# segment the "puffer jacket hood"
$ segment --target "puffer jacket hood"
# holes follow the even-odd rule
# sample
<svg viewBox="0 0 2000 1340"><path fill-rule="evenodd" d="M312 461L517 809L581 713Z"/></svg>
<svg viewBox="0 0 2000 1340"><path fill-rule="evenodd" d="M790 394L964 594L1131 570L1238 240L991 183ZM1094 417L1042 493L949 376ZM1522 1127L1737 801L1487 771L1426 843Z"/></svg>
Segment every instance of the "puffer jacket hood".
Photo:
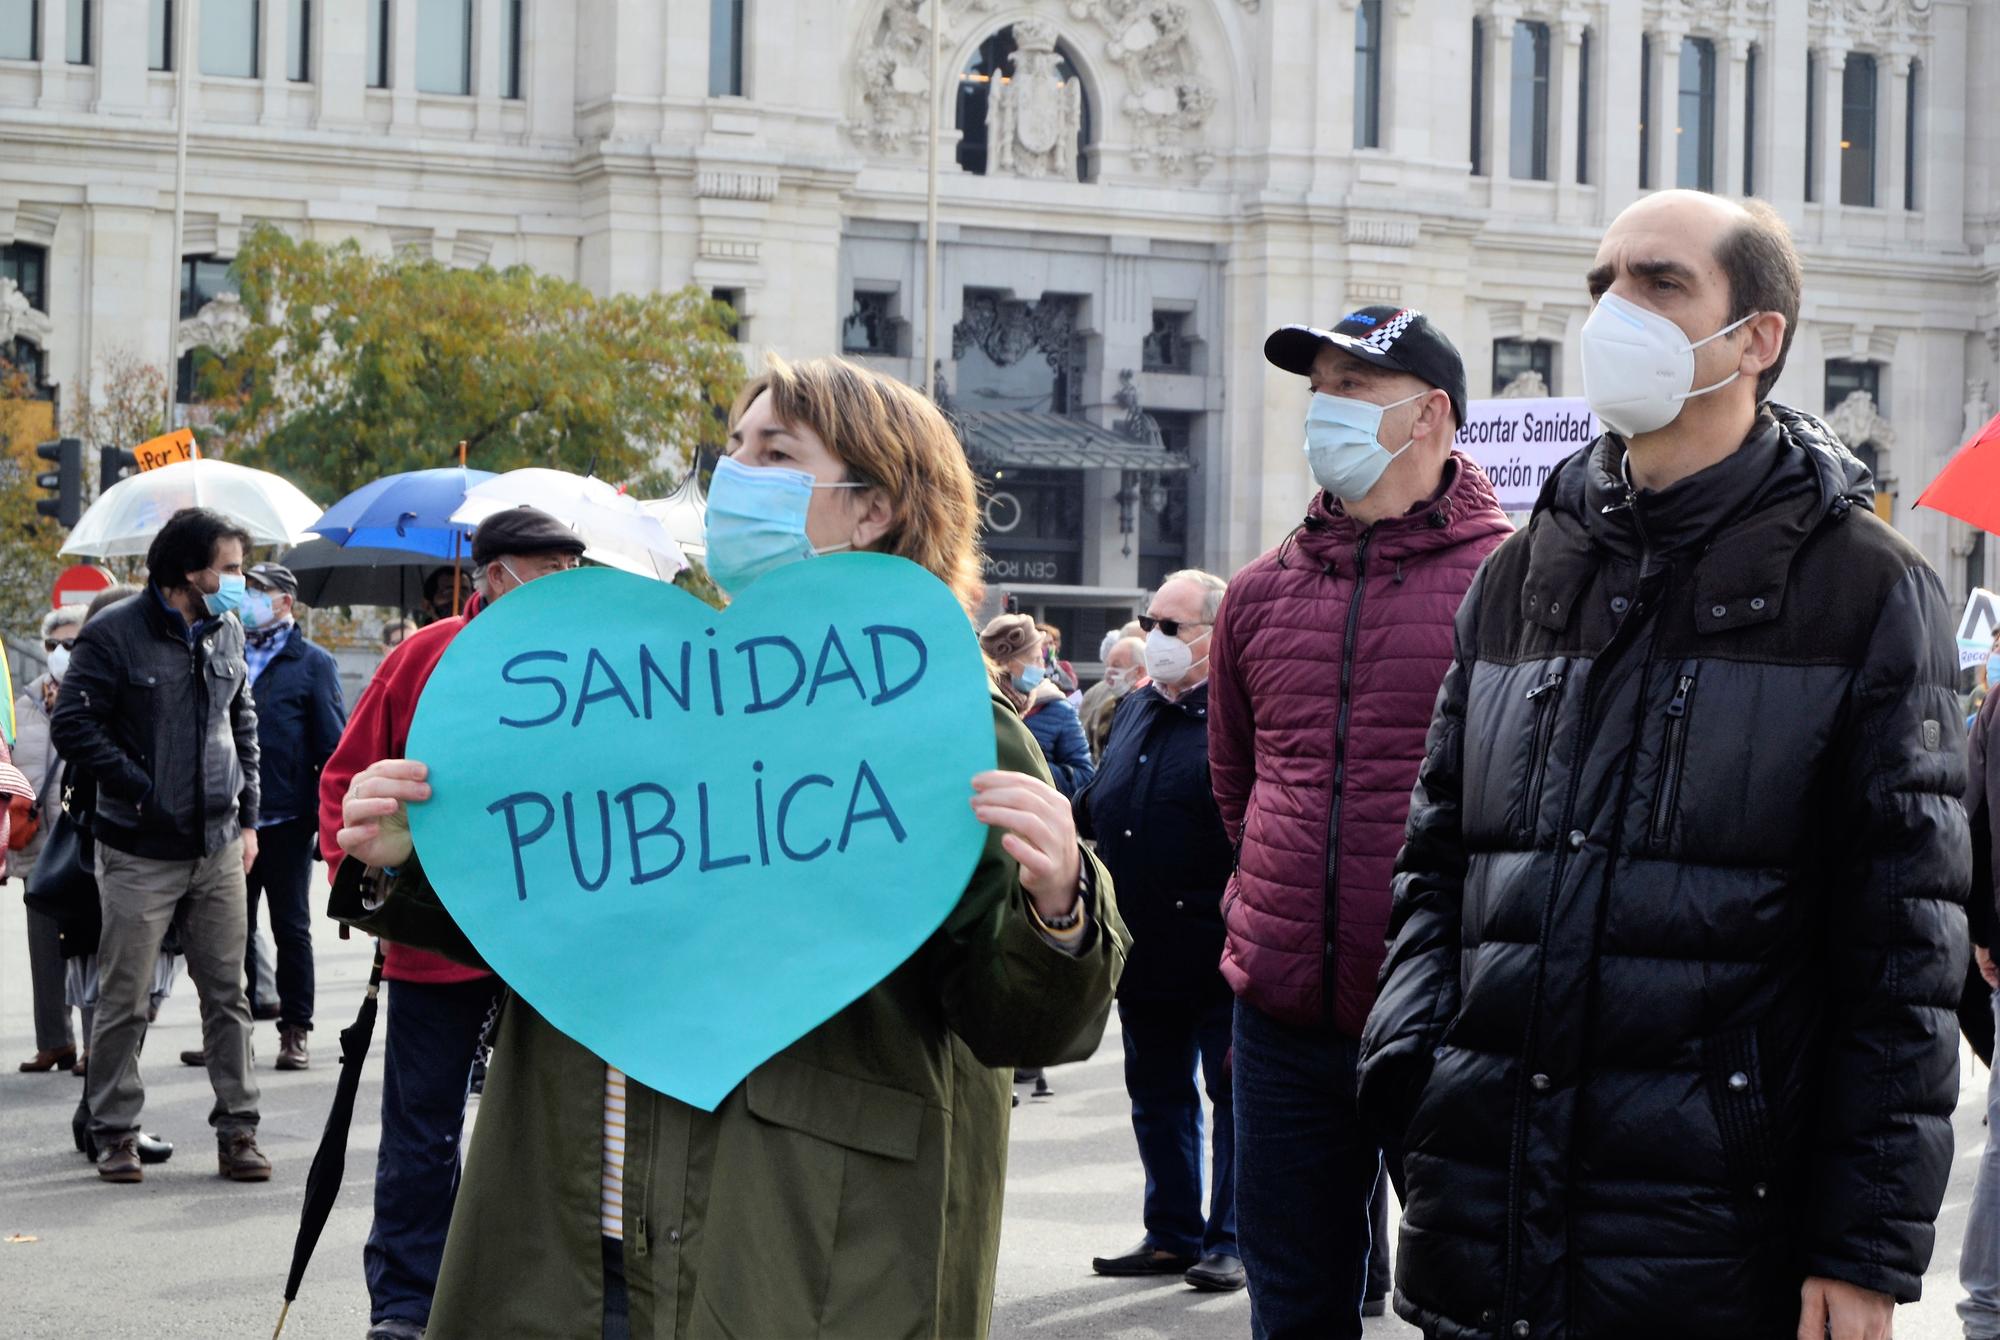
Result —
<svg viewBox="0 0 2000 1340"><path fill-rule="evenodd" d="M1452 620L1479 564L1511 530L1485 475L1470 458L1454 453L1440 495L1407 514L1364 527L1321 492L1294 533L1238 574L1225 597L1211 643L1210 760L1216 800L1239 860L1223 902L1227 933L1222 968L1237 996L1273 1018L1357 1037L1372 1001L1385 941L1391 872L1439 683L1450 660Z"/></svg>
<svg viewBox="0 0 2000 1340"><path fill-rule="evenodd" d="M1812 417L1771 405L1736 454L1667 489L1639 494L1624 484L1622 440L1603 437L1551 479L1529 526L1494 553L1465 601L1399 858L1390 953L1362 1042L1360 1111L1378 1134L1404 1149L1407 1192L1397 1264L1397 1311L1433 1336L1580 1340L1793 1334L1805 1277L1826 1276L1909 1301L1917 1297L1950 1164L1969 863L1954 624L1935 572L1864 503L1868 472Z"/></svg>

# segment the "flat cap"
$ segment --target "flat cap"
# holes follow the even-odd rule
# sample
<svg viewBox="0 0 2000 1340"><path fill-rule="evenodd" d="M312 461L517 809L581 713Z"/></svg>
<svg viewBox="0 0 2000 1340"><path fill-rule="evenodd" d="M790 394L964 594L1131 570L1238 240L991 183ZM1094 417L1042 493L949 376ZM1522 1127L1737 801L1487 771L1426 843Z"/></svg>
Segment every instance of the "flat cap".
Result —
<svg viewBox="0 0 2000 1340"><path fill-rule="evenodd" d="M276 562L262 562L251 567L245 575L249 582L263 588L296 597L299 590L299 583L294 573L288 568Z"/></svg>
<svg viewBox="0 0 2000 1340"><path fill-rule="evenodd" d="M1042 636L1033 619L1025 614L1001 614L991 621L982 631L979 638L982 649L994 663L1003 664L1039 650Z"/></svg>
<svg viewBox="0 0 2000 1340"><path fill-rule="evenodd" d="M472 557L475 565L485 565L501 554L525 555L555 552L582 555L587 545L576 533L553 516L536 508L524 505L492 514L479 524L472 538Z"/></svg>

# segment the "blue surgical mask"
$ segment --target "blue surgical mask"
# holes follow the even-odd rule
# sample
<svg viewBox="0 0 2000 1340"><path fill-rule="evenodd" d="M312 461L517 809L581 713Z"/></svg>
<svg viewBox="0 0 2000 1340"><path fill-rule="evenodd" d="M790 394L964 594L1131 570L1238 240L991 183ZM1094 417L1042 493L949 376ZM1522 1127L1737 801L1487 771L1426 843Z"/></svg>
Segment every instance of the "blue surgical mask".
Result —
<svg viewBox="0 0 2000 1340"><path fill-rule="evenodd" d="M213 616L220 616L236 610L242 606L247 593L247 580L243 574L220 574L220 585L216 593L204 593L202 598L206 609Z"/></svg>
<svg viewBox="0 0 2000 1340"><path fill-rule="evenodd" d="M717 463L709 489L705 519L706 562L711 577L723 591L735 597L763 574L796 561L853 547L849 544L822 551L814 548L805 530L813 491L819 488L862 488L858 482L820 484L806 471L772 467L748 467L726 456Z"/></svg>
<svg viewBox="0 0 2000 1340"><path fill-rule="evenodd" d="M276 616L273 599L269 593L258 590L248 590L243 597L239 611L239 616L246 629L256 629L263 628L276 622Z"/></svg>
<svg viewBox="0 0 2000 1340"><path fill-rule="evenodd" d="M1312 473L1320 486L1347 503L1360 502L1372 489L1390 464L1413 444L1414 437L1392 453L1377 440L1384 412L1415 401L1430 393L1426 390L1387 405L1315 392L1305 425L1305 448Z"/></svg>
<svg viewBox="0 0 2000 1340"><path fill-rule="evenodd" d="M1992 654L1987 658L1987 683L1991 689L2000 690L2000 654Z"/></svg>
<svg viewBox="0 0 2000 1340"><path fill-rule="evenodd" d="M1045 680L1045 672L1042 666L1037 664L1028 666L1013 677L1014 687L1021 692L1030 693Z"/></svg>

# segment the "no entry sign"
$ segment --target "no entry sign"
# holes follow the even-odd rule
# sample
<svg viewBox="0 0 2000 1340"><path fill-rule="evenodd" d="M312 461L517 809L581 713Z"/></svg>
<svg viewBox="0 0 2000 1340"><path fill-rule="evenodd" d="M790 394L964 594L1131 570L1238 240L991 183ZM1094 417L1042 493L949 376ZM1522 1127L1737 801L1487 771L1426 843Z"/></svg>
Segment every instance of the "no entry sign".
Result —
<svg viewBox="0 0 2000 1340"><path fill-rule="evenodd" d="M52 592L52 608L61 608L66 604L85 604L95 595L113 585L115 581L113 574L104 568L90 564L78 564L65 569L56 579Z"/></svg>

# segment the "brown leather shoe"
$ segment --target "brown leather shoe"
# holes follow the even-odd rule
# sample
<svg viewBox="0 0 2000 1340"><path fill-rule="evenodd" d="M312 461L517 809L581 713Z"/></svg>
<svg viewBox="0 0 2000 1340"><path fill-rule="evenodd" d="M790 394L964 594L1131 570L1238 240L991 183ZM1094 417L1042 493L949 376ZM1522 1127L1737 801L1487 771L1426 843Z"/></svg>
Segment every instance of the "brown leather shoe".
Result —
<svg viewBox="0 0 2000 1340"><path fill-rule="evenodd" d="M80 1051L75 1062L70 1068L70 1072L76 1077L85 1077L87 1073L87 1053Z"/></svg>
<svg viewBox="0 0 2000 1340"><path fill-rule="evenodd" d="M20 1073L43 1073L59 1069L69 1069L77 1063L77 1052L74 1044L56 1049L38 1050L31 1059L20 1063L18 1068Z"/></svg>
<svg viewBox="0 0 2000 1340"><path fill-rule="evenodd" d="M143 1169L138 1147L138 1133L128 1133L117 1140L104 1151L97 1164L97 1172L102 1181L113 1183L137 1183L143 1181Z"/></svg>
<svg viewBox="0 0 2000 1340"><path fill-rule="evenodd" d="M294 1071L309 1069L309 1056L306 1042L307 1030L296 1027L280 1027L280 1049L276 1064L277 1070Z"/></svg>
<svg viewBox="0 0 2000 1340"><path fill-rule="evenodd" d="M270 1180L272 1164L258 1148L254 1131L249 1129L235 1129L218 1134L219 1173L230 1180L240 1182L258 1182Z"/></svg>

